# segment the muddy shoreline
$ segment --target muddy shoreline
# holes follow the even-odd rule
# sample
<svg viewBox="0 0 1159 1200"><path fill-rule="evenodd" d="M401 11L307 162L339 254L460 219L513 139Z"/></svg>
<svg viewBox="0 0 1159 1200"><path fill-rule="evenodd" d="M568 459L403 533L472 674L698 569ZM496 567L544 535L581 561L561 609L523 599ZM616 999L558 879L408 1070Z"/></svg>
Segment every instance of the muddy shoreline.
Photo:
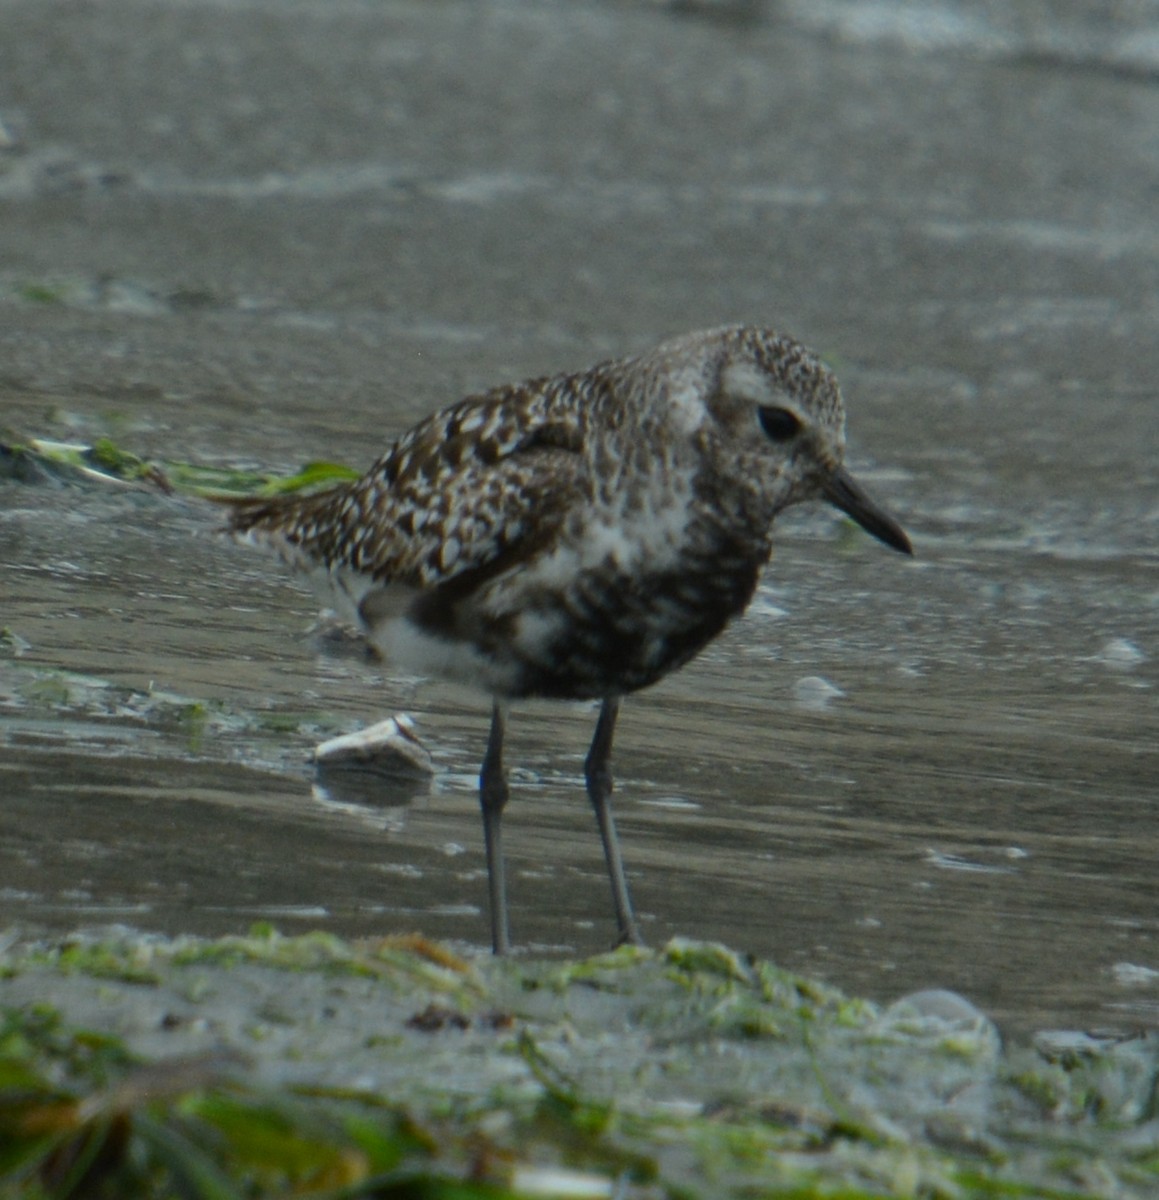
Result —
<svg viewBox="0 0 1159 1200"><path fill-rule="evenodd" d="M265 1195L272 1179L291 1185L345 1163L321 1195L379 1194L375 1167L404 1115L412 1138L399 1160L438 1195L456 1179L506 1194L640 1197L763 1194L876 1196L1033 1194L1144 1197L1155 1188L1154 1083L1159 1065L1157 1040L1043 1032L1029 1045L1006 1045L985 1015L951 992L923 992L882 1008L716 945L678 940L656 950L627 949L580 961L464 957L418 936L349 943L322 933L287 938L269 927L221 940L143 936L123 929L34 942L9 938L0 958L0 1000L7 1018L0 1070L24 1070L24 1099L5 1101L9 1135L19 1111L26 1130L51 1093L84 1099L88 1115L118 1113L134 1151L107 1155L103 1183L156 1180L160 1126L189 1139L163 1163L171 1179L189 1171L208 1128L215 1130L215 1161ZM33 1174L48 1145L71 1147L89 1126L58 1116L55 1134L20 1169ZM264 1123L264 1161L254 1162L257 1115Z"/></svg>

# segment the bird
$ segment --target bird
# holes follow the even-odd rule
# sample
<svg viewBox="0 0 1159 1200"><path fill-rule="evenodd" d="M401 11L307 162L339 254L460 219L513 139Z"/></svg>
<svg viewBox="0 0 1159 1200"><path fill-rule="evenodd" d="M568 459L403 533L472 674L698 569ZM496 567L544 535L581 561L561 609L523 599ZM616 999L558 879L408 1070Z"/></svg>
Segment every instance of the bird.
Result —
<svg viewBox="0 0 1159 1200"><path fill-rule="evenodd" d="M305 576L337 613L357 625L390 668L470 684L491 698L491 722L479 775L493 952L502 956L512 949L501 832L509 790L503 754L509 706L525 698L598 701L598 717L584 766L586 788L602 841L620 944L644 944L630 896L611 805L613 739L623 699L685 665L746 609L772 552L772 522L783 509L814 499L826 500L887 546L912 555L911 542L896 517L869 495L844 467L846 412L833 371L801 343L770 328L739 325L678 335L650 349L582 370L495 387L446 406L398 437L360 478L308 494L232 500L227 529L235 539L274 551L292 571Z"/></svg>

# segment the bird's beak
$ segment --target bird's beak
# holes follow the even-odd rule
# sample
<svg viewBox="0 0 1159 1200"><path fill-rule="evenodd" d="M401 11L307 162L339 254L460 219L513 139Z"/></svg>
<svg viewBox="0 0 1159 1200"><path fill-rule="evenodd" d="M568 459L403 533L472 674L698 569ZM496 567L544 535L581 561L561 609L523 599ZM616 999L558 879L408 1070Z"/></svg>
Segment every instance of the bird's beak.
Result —
<svg viewBox="0 0 1159 1200"><path fill-rule="evenodd" d="M844 469L839 467L822 479L821 486L824 497L850 517L869 533L895 550L912 555L913 551L908 537L898 522L889 512L874 501L865 491Z"/></svg>

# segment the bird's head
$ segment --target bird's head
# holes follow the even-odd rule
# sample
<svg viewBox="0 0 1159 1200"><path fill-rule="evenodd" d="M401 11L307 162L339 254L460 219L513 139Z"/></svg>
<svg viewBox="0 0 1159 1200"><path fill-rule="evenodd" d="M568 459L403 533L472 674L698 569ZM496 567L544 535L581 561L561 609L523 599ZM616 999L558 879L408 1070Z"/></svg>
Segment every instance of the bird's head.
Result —
<svg viewBox="0 0 1159 1200"><path fill-rule="evenodd" d="M844 467L845 411L836 377L820 360L798 342L767 329L740 327L684 336L657 348L654 361L664 363L667 420L696 445L711 467L709 474L717 480L729 480L753 516L759 514L769 521L783 508L808 499L825 498L884 544L909 555L913 552L909 539L895 517L873 499Z"/></svg>

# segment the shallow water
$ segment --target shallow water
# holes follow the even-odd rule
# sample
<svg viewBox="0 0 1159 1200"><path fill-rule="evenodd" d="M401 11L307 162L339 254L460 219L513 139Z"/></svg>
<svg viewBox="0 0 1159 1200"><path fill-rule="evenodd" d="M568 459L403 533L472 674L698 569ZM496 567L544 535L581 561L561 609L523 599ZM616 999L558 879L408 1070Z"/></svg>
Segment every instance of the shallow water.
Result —
<svg viewBox="0 0 1159 1200"><path fill-rule="evenodd" d="M0 418L20 434L114 438L136 452L280 467L323 455L361 465L418 415L477 386L593 362L683 329L740 319L780 324L827 355L846 387L852 468L903 517L918 552L908 563L814 509L784 518L775 559L751 613L693 665L626 705L617 740L617 812L635 896L649 937L712 937L883 999L927 985L958 988L1008 1027L1159 1024L1157 755L1159 440L1155 411L1159 89L1146 14L1105 25L1096 6L1046 5L1041 23L1012 24L1001 5L922 6L924 26L908 5L408 5L127 2L72 13L63 32L30 0L5 5L0 118L14 145L1 153ZM266 563L214 538L207 508L142 492L0 482L0 624L16 636L0 663L0 921L53 929L114 920L169 931L226 932L260 919L351 934L403 927L479 945L487 939L481 836L473 788L486 727L484 701L440 686L397 679L309 634L314 608ZM607 944L613 930L597 835L578 778L594 715L586 705L518 708L510 729L515 792L507 829L514 936L523 947L588 951ZM439 768L432 794L338 807L314 792L306 757L317 740L399 710L413 714ZM141 36L128 52L117 30L131 15ZM140 57L110 76L110 47Z"/></svg>

